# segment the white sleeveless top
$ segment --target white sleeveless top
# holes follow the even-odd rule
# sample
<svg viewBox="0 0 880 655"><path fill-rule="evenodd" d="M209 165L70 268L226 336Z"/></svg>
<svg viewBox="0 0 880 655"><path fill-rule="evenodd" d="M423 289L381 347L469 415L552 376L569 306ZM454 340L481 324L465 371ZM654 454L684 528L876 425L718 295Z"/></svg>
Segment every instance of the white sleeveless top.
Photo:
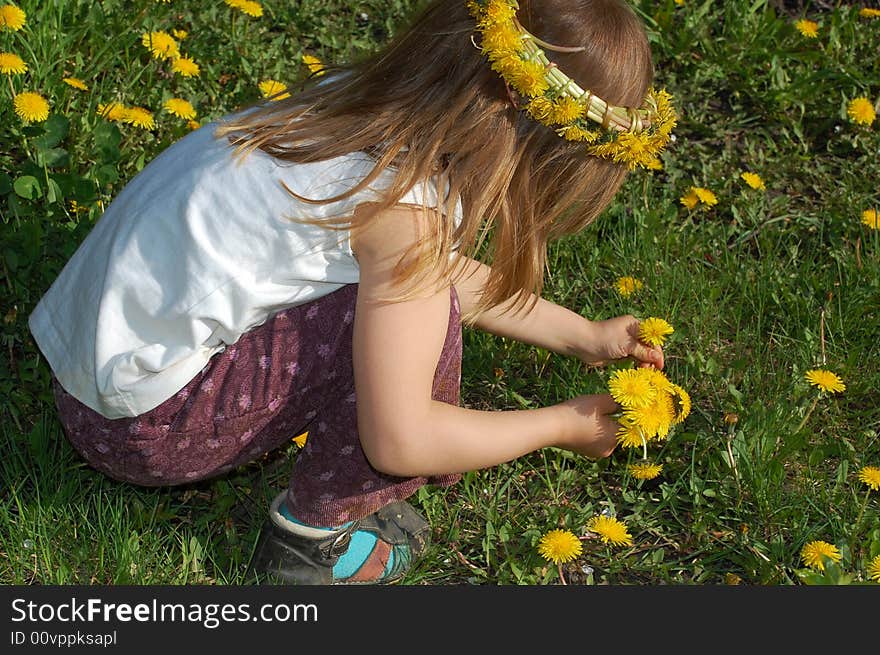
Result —
<svg viewBox="0 0 880 655"><path fill-rule="evenodd" d="M293 198L280 183L308 199L328 198L347 191L371 171L374 161L362 152L316 163L288 164L257 150L243 160L233 158L233 149L225 138L214 138L214 122L193 131L161 153L125 186L78 248L28 318L31 333L61 385L79 401L108 418L133 417L149 411L182 389L215 355L276 312L320 297L359 279L359 269L350 247L349 233L290 221L284 217L311 218L352 215L357 204L373 200L393 181L393 172L385 171L368 189L343 200L324 205L307 204ZM438 207L436 186L428 181L410 190L399 202L418 205ZM453 221L461 221L460 204Z"/></svg>

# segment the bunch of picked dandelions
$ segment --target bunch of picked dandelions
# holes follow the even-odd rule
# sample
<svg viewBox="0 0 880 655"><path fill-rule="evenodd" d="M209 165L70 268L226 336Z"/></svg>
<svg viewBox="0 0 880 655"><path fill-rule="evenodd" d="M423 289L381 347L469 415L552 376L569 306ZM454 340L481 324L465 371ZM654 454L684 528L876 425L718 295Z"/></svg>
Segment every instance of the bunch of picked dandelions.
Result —
<svg viewBox="0 0 880 655"><path fill-rule="evenodd" d="M623 408L619 416L620 427L617 436L618 443L623 447L643 449L643 459L647 459L647 444L652 441L658 441L667 439L673 426L683 422L691 411L691 400L687 390L670 381L666 375L657 368L637 368L619 369L612 374L608 384L609 392L617 403ZM639 339L648 345L655 346L662 345L667 335L675 329L663 319L652 317L640 322ZM637 464L631 467L632 474L639 479L649 479L660 473L660 465Z"/></svg>

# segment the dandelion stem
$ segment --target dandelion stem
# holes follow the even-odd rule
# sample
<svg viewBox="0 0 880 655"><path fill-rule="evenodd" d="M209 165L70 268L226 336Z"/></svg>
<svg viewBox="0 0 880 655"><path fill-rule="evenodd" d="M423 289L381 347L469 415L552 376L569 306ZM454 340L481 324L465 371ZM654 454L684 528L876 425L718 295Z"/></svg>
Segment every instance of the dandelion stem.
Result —
<svg viewBox="0 0 880 655"><path fill-rule="evenodd" d="M560 580L562 584L567 586L567 582L564 575L561 562L557 562L557 568Z"/></svg>
<svg viewBox="0 0 880 655"><path fill-rule="evenodd" d="M808 409L801 422L795 431L795 434L799 433L803 428L817 405L819 398L818 394Z"/></svg>
<svg viewBox="0 0 880 655"><path fill-rule="evenodd" d="M854 526L854 531L857 535L859 528L860 524L867 506L869 498L871 491L870 487L867 491L858 516L855 521Z"/></svg>

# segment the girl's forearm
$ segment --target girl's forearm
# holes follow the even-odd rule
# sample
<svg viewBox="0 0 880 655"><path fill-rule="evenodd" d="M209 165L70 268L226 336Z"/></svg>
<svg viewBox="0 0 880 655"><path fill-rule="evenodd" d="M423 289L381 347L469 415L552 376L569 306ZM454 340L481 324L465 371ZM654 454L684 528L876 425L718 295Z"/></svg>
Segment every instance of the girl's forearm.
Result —
<svg viewBox="0 0 880 655"><path fill-rule="evenodd" d="M506 303L480 313L473 322L473 326L490 333L539 347L559 354L584 358L586 345L591 343L594 339L592 322L570 310L542 298L538 298L529 311L503 311L512 304ZM459 264L465 272L456 282L455 286L459 296L462 312L466 314L476 307L481 293L487 282L490 270L488 266L474 260L460 257Z"/></svg>
<svg viewBox="0 0 880 655"><path fill-rule="evenodd" d="M560 445L565 439L568 424L575 410L563 404L529 410L487 411L464 408L438 401L432 401L425 416L419 423L400 430L399 435L385 434L383 439L371 442L382 446L367 453L374 467L388 474L407 477L458 473L490 467L509 461L544 447Z"/></svg>

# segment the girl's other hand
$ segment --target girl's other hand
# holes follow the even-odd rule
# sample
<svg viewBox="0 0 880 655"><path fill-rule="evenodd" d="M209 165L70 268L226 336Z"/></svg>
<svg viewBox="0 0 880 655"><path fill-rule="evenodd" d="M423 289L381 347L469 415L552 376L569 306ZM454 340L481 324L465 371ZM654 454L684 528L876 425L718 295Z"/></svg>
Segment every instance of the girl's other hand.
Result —
<svg viewBox="0 0 880 655"><path fill-rule="evenodd" d="M563 438L558 446L593 459L609 457L617 445L616 434L620 425L617 419L612 415L621 409L609 394L580 395L559 405L570 410L566 417L566 428L563 433Z"/></svg>
<svg viewBox="0 0 880 655"><path fill-rule="evenodd" d="M662 348L658 346L651 347L638 340L639 320L630 314L590 323L591 337L585 347L580 359L586 363L604 366L608 361L629 358L634 359L639 367L653 367L663 369L665 362Z"/></svg>

